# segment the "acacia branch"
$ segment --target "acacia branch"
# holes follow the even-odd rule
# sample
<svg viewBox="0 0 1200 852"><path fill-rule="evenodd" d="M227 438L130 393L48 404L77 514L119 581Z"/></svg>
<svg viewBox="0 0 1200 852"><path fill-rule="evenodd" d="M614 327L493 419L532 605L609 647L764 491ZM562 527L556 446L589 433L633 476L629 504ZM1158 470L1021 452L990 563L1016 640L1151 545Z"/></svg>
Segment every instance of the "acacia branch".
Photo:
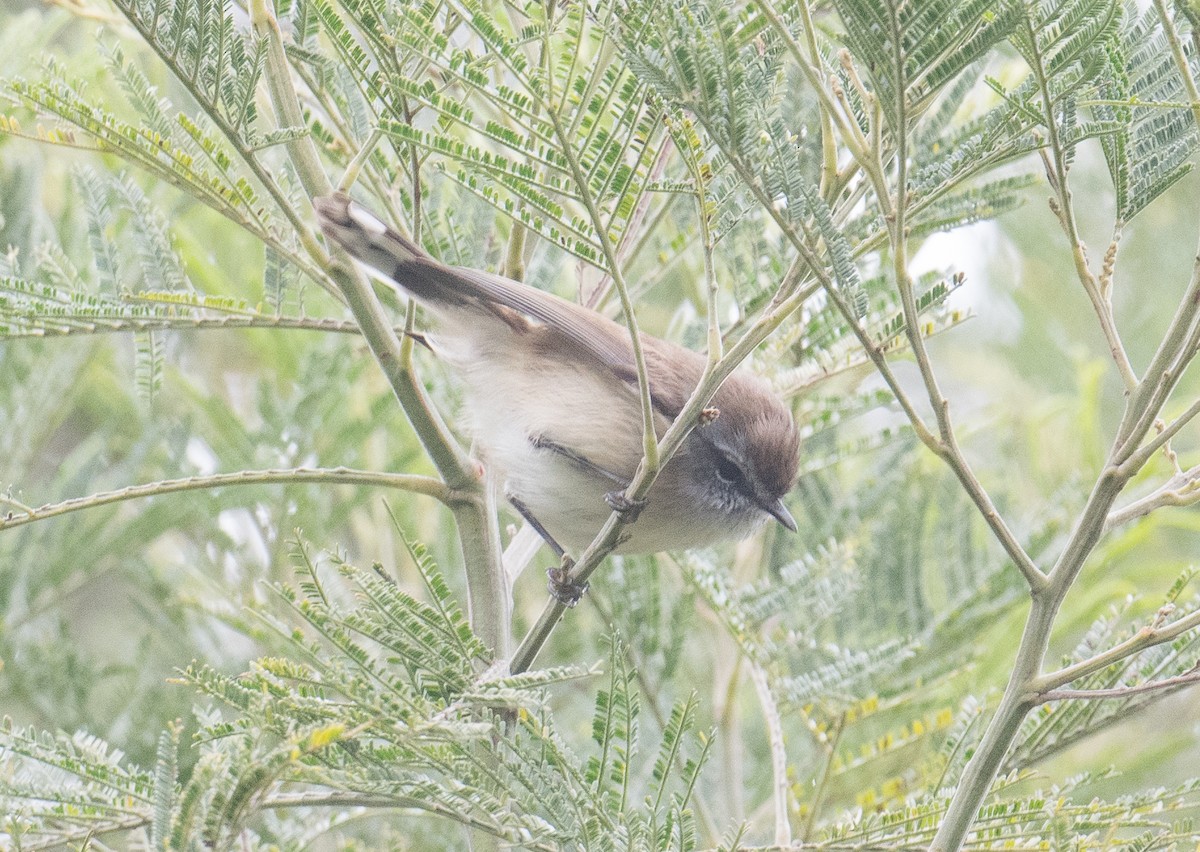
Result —
<svg viewBox="0 0 1200 852"><path fill-rule="evenodd" d="M1043 703L1060 700L1093 700L1122 699L1137 695L1200 683L1200 661L1181 675L1142 684L1104 689L1086 690L1062 689L1048 690L1039 694L1036 699L1037 703Z"/></svg>
<svg viewBox="0 0 1200 852"><path fill-rule="evenodd" d="M1065 597L1103 533L1112 504L1128 480L1128 472L1120 469L1122 446L1132 441L1135 448L1144 431L1138 431L1143 420L1147 429L1165 401L1165 393L1144 392L1146 383L1133 383L1117 440L1087 499L1083 511L1041 589L1035 589L1029 613L1001 701L984 732L983 738L966 766L930 849L951 850L960 848L1026 715L1037 704L1036 695L1053 625ZM1027 15L1024 21L1026 36L1034 55L1030 63L1041 93L1052 158L1047 158L1047 176L1057 196L1057 212L1070 241L1081 282L1091 297L1099 292L1084 263L1080 266L1083 249L1071 217L1065 153L1059 138L1048 81L1038 49L1037 35ZM1172 344L1164 340L1156 357L1163 367L1177 360L1195 309L1182 304L1176 316L1186 318ZM1128 386L1128 363L1114 327L1112 336L1106 332L1119 371ZM1101 303L1096 310L1103 329L1112 315ZM1170 377L1163 377L1162 385L1174 386ZM1147 376L1158 376L1158 370L1150 370Z"/></svg>
<svg viewBox="0 0 1200 852"><path fill-rule="evenodd" d="M257 151L247 145L239 131L221 113L214 102L185 74L175 58L159 40L157 32L142 19L131 3L119 3L118 7L125 18L204 109L205 113L242 159L296 233L301 244L319 267L310 272L315 282L339 302L345 298L327 275L320 272L328 267L328 258L308 223L294 207L257 155ZM277 35L280 30L272 12L266 11L264 0L251 3L251 22L269 20ZM300 127L306 125L297 103L296 111L297 121L283 124L284 127ZM297 139L286 144L290 151L299 148ZM267 65L271 65L274 59L269 49ZM313 148L311 139L305 138L309 147ZM282 52L282 42L278 40L278 50ZM268 74L269 83L274 75Z"/></svg>
<svg viewBox="0 0 1200 852"><path fill-rule="evenodd" d="M599 239L630 337L637 377L642 417L643 458L623 495L634 504L644 499L662 467L696 424L700 413L739 358L714 382L710 381L718 371L712 355L697 387L660 442L655 429L653 407L641 338L618 252L610 237L573 144L559 113L552 103L552 93L542 94L530 87L529 92L538 106L549 117L583 204ZM623 513L614 511L593 540L580 555L564 581L572 586L583 586L602 561L619 545L627 519ZM568 607L556 597L551 597L537 621L522 641L513 658L511 669L515 674L527 670ZM548 73L545 78L549 81L554 78ZM544 59L551 52L544 49Z"/></svg>
<svg viewBox="0 0 1200 852"><path fill-rule="evenodd" d="M1156 490L1120 509L1110 512L1105 522L1105 530L1107 531L1135 519L1149 514L1157 509L1170 506L1179 507L1193 505L1200 501L1200 464L1188 470L1176 474Z"/></svg>
<svg viewBox="0 0 1200 852"><path fill-rule="evenodd" d="M1058 688L1093 673L1099 671L1149 648L1169 642L1183 634L1200 626L1200 611L1190 613L1169 624L1164 623L1171 610L1170 606L1162 608L1151 624L1143 627L1132 637L1095 656L1052 673L1040 676L1030 684L1031 695L1035 696Z"/></svg>
<svg viewBox="0 0 1200 852"><path fill-rule="evenodd" d="M1047 129L1050 157L1042 149L1041 153L1048 180L1055 193L1051 205L1071 248L1073 264L1079 281L1094 309L1110 352L1127 393L1132 392L1139 384L1116 326L1110 290L1101 286L1090 269L1084 245L1078 231L1068 179L1068 160L1058 130L1048 78L1044 72L1042 59L1038 52L1037 37L1027 16L1025 22L1027 39L1035 56L1032 69L1040 91L1044 122Z"/></svg>
<svg viewBox="0 0 1200 852"><path fill-rule="evenodd" d="M336 261L325 260L331 275L339 287L357 323L419 437L441 475L452 488L464 491L480 489L476 466L458 445L407 367L399 337L365 277L341 250L335 250ZM302 126L304 121L293 84L277 21L264 0L251 2L251 20L257 34L266 39L268 47L265 74L271 93L271 99L281 126ZM311 138L306 136L287 141L286 147L306 192L312 197L332 193L332 185L324 171Z"/></svg>
<svg viewBox="0 0 1200 852"><path fill-rule="evenodd" d="M1173 59L1186 91L1197 127L1200 127L1200 91L1194 78L1179 33L1175 26L1173 18L1166 6L1164 0L1154 0L1154 6L1171 50ZM1200 45L1197 35L1196 18L1192 17L1193 30L1192 34L1195 44Z"/></svg>
<svg viewBox="0 0 1200 852"><path fill-rule="evenodd" d="M1138 446L1150 428L1179 377L1179 371L1171 368L1185 352L1187 341L1191 339L1197 314L1200 309L1200 251L1194 258L1191 279L1174 315L1139 385L1131 395L1117 433L1115 460L1118 464L1123 464L1133 457Z"/></svg>
<svg viewBox="0 0 1200 852"><path fill-rule="evenodd" d="M888 222L893 262L893 273L901 301L905 334L917 364L938 427L938 436L923 436L923 443L948 465L1034 593L1039 593L1046 588L1047 579L1009 528L959 447L949 412L949 402L941 391L920 327L914 284L908 269L908 107L902 71L904 64L899 38L893 40L893 62L897 75L895 113L898 126L892 129L896 145L894 203L888 204L889 192L882 162L882 127L873 128L870 156L861 160L861 164L872 181ZM858 79L847 51L843 50L843 61L854 80ZM893 16L893 29L898 33L902 28L894 6L887 7Z"/></svg>
<svg viewBox="0 0 1200 852"><path fill-rule="evenodd" d="M448 505L454 500L454 492L438 479L419 475L382 473L341 467L333 468L302 468L252 470L205 476L188 477L130 486L27 509L19 513L10 511L0 519L0 531L75 512L125 501L181 492L207 490L230 486L315 483L322 484L345 484L392 488L432 497Z"/></svg>
<svg viewBox="0 0 1200 852"><path fill-rule="evenodd" d="M483 481L483 471L458 444L425 393L411 366L412 337L401 343L371 285L342 249L336 249L328 268L416 434L455 497L448 504L454 515L463 552L471 623L480 639L501 659L507 657L510 644L511 593L500 560L501 546L493 501ZM304 118L293 82L278 23L267 0L251 0L250 17L255 33L266 41L265 75L277 120L281 126L303 126ZM285 145L305 191L312 197L328 194L333 190L310 135L289 140ZM406 328L411 328L411 310Z"/></svg>
<svg viewBox="0 0 1200 852"><path fill-rule="evenodd" d="M630 337L638 384L642 415L643 459L642 466L656 473L662 463L658 454L658 444L654 424L654 414L644 353L636 318L617 252L591 191L591 187L579 161L572 139L568 134L557 110L543 101L543 106L551 121L560 145L560 152L567 161L581 201L587 212L599 240ZM553 77L547 75L548 82Z"/></svg>
<svg viewBox="0 0 1200 852"><path fill-rule="evenodd" d="M1131 471L1138 471L1148 462L1155 452L1166 446L1179 431L1200 413L1200 400L1197 400L1182 414L1170 423L1163 427L1156 437L1122 464Z"/></svg>
<svg viewBox="0 0 1200 852"><path fill-rule="evenodd" d="M775 829L774 843L781 848L789 848L792 842L789 814L789 783L787 775L787 757L781 718L764 669L747 654L750 676L759 700L767 732L772 768L772 795Z"/></svg>
<svg viewBox="0 0 1200 852"><path fill-rule="evenodd" d="M832 142L832 124L836 122L843 142L849 146L857 159L866 152L866 141L859 132L848 103L842 102L842 110L835 98L841 88L831 78L831 86L827 87L821 78L820 57L815 40L814 27L807 0L801 0L800 4L811 61L805 55L804 50L778 12L768 0L753 0L757 9L771 24L788 49L794 61L805 77L812 90L818 97L822 123L822 190L833 191L837 177L836 149Z"/></svg>
<svg viewBox="0 0 1200 852"><path fill-rule="evenodd" d="M770 199L750 169L735 152L727 152L731 162L760 204L771 216L798 252L800 257L838 310L909 420L918 438L933 452L949 464L998 540L1033 590L1044 588L1047 577L1035 564L1013 534L959 450L956 443L946 444L930 430L899 381L887 360L884 347L872 339L826 269L803 237Z"/></svg>
<svg viewBox="0 0 1200 852"><path fill-rule="evenodd" d="M251 316L194 317L172 316L152 317L118 317L103 319L82 315L77 318L65 318L59 315L47 315L36 320L42 323L70 322L75 324L35 327L27 331L5 332L0 339L71 337L104 334L162 331L220 330L253 328L258 329L320 331L342 334L359 334L360 330L354 323L328 318Z"/></svg>

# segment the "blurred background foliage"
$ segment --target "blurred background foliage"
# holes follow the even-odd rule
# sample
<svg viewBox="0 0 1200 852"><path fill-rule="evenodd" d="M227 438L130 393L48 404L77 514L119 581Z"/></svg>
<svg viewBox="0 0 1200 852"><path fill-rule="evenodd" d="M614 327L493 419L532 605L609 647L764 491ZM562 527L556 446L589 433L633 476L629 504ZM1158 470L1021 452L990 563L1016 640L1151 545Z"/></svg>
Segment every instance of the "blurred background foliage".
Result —
<svg viewBox="0 0 1200 852"><path fill-rule="evenodd" d="M764 631L790 644L779 683L799 826L817 801L823 821L849 809L896 803L925 784L948 743L1004 683L1026 608L1025 588L946 468L921 448L865 369L855 368L807 388L793 400L806 429L805 472L790 501L801 532L792 538L774 532L704 557L613 558L541 656L540 665L604 663L611 628L623 638L648 727L660 735L674 703L697 691L702 728L715 727L718 736L697 797L719 831L742 818L760 826L770 794L770 753L731 612L783 623ZM460 557L449 512L424 497L342 485L261 485L183 493L121 503L0 531L0 711L22 726L53 731L87 730L146 768L155 764L161 730L175 718L194 731L196 694L177 674L195 660L231 676L287 646L248 614L272 607L265 581L292 581L290 551L298 535L363 567L379 562L407 588L421 583L395 529L424 544L460 593ZM362 341L353 334L267 328L0 339L0 490L12 504L33 507L134 484L216 472L308 466L428 473L431 468ZM1033 186L1015 212L929 239L915 266L966 271L948 306L966 318L928 343L960 426L965 453L1034 556L1062 541L1102 463L1123 396L1042 187ZM191 198L112 159L0 135L0 248L25 271L59 254L96 283L88 192L111 193L114 215L101 237L133 289L161 289L130 225L139 193L165 226L166 244L194 290L263 306L268 263L260 243ZM1074 793L1080 801L1182 782L1200 765L1200 711L1194 694L1183 691L1044 750L1018 788L1031 792L1112 765L1120 774L1088 781ZM1119 529L1102 542L1059 621L1051 661L1071 652L1094 621L1118 608L1120 625L1144 622L1197 552L1200 522L1193 509L1167 509ZM180 86L105 8L5 1L0 7L0 78L39 77L40 55L52 55L100 101L122 103L122 90L95 47L116 42L167 98L188 101ZM1193 257L1200 181L1193 174L1175 186L1123 234L1115 309L1134 364L1146 363L1173 310ZM685 250L691 212L677 204L628 278L654 281L638 298L643 329L699 344L701 256ZM448 179L432 173L426 206L439 234L463 234L451 260L496 269L511 223ZM1084 143L1073 173L1083 235L1091 246L1107 246L1113 202L1098 143ZM390 817L344 833L374 847L448 848L464 843L461 834L425 817ZM555 686L549 699L563 737L586 742L598 681L587 678ZM578 262L541 244L533 253L530 279L570 295ZM534 620L544 601L544 553L515 588L517 636ZM762 222L734 228L721 249L727 274L753 262ZM296 284L287 295L289 313L341 317L340 310L318 287ZM444 412L460 405L453 381L431 358L419 356L422 379ZM778 611L769 598L778 586L802 593L810 608ZM1159 459L1132 488L1147 490L1171 472ZM1192 428L1174 442L1181 459L1200 451ZM740 281L726 274L724 300L733 318ZM1177 398L1196 398L1200 384L1189 374ZM901 376L917 385L916 371L899 355ZM198 753L179 752L184 778Z"/></svg>

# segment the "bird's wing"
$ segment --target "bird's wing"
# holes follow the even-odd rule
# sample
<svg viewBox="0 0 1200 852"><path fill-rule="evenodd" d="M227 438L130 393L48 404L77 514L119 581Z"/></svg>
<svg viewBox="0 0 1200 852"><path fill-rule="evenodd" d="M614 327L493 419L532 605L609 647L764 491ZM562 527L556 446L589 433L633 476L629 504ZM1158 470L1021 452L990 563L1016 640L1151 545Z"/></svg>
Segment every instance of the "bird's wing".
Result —
<svg viewBox="0 0 1200 852"><path fill-rule="evenodd" d="M480 300L507 308L536 321L540 328L566 340L554 349L576 355L585 353L605 367L618 379L636 389L638 382L638 375L628 328L582 306L551 294L501 276L466 268L442 266L443 274L452 276L464 290L469 289ZM661 414L672 419L678 414L701 378L705 362L702 356L688 349L646 334L640 335L654 407ZM421 274L410 263L407 268L397 271L407 276L411 273ZM405 278L399 282L406 287Z"/></svg>
<svg viewBox="0 0 1200 852"><path fill-rule="evenodd" d="M360 261L378 270L417 298L433 306L462 307L472 303L498 314L515 327L514 318L505 314L503 308L536 321L535 329L551 334L559 345L553 347L566 357L590 356L620 380L636 387L637 372L628 330L591 310L548 293L504 277L467 268L448 266L435 260L364 207L341 193L313 199L323 232ZM700 378L704 364L701 355L647 335L641 335L655 408L671 419L676 416Z"/></svg>

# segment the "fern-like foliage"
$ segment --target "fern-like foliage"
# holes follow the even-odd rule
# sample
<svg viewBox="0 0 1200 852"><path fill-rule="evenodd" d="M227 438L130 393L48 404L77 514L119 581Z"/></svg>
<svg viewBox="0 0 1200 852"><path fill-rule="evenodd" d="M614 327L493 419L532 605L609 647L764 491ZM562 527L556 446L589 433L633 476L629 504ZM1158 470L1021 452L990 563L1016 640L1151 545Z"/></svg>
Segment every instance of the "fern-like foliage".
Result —
<svg viewBox="0 0 1200 852"><path fill-rule="evenodd" d="M227 6L217 0L120 0L116 6L145 41L175 73L208 114L228 134L251 145L258 144L255 123L257 113L256 94L265 59L263 40L247 35L245 28L237 24ZM128 73L124 80L155 124L163 115L141 79ZM168 129L164 123L159 132Z"/></svg>
<svg viewBox="0 0 1200 852"><path fill-rule="evenodd" d="M350 322L293 316L279 316L238 299L173 292L144 291L136 294L124 293L116 298L95 294L79 288L65 289L23 278L3 277L0 281L0 338L43 337L199 329L228 329L252 327L319 330L345 334L357 334L357 326Z"/></svg>
<svg viewBox="0 0 1200 852"><path fill-rule="evenodd" d="M1126 9L1120 33L1106 41L1105 79L1097 94L1104 100L1094 108L1098 118L1115 124L1114 132L1104 134L1100 139L1116 195L1118 219L1126 223L1193 168L1192 156L1200 145L1194 110L1186 104L1186 90L1156 13L1152 9L1140 14L1131 4ZM1194 68L1200 68L1191 40L1180 45Z"/></svg>
<svg viewBox="0 0 1200 852"><path fill-rule="evenodd" d="M92 737L43 737L8 723L0 732L0 755L13 768L0 783L0 837L30 849L119 832L134 832L158 848L269 848L283 830L270 815L280 808L304 813L285 832L307 840L365 809L417 809L530 849L606 848L618 839L633 848L696 848L696 835L689 800L712 738L696 736L698 707L694 696L675 707L647 771L639 769L638 697L620 640L612 640L607 687L598 693L590 752L580 757L553 725L544 701L547 686L589 675L575 666L502 677L484 667L486 647L473 635L445 580L420 545L407 545L425 589L422 598L401 590L379 565L369 572L332 558L320 562L303 543L294 549L297 583L274 587L286 614L261 616L290 653L261 659L237 678L200 664L187 667L181 678L224 709L199 712L199 759L187 780L178 777L178 730L163 733L154 770L136 769ZM339 579L323 576L332 567Z"/></svg>
<svg viewBox="0 0 1200 852"><path fill-rule="evenodd" d="M784 106L786 76L782 44L763 30L762 21L738 18L731 4L717 0L701 4L648 1L624 3L620 35L638 75L650 82L657 97L676 109L694 116L706 133L708 145L720 153L708 166L724 166L728 173L722 179L739 183L761 213L769 211L792 242L824 257L830 276L859 315L866 313L867 302L851 247L833 212L815 188L816 154L812 141L803 141Z"/></svg>
<svg viewBox="0 0 1200 852"><path fill-rule="evenodd" d="M965 2L938 0L916 3L891 0L872 2L865 0L838 0L835 5L844 23L844 37L873 88L894 132L906 133L912 116L924 110L946 84L1008 36L1017 24L1020 4L1003 0L972 0Z"/></svg>
<svg viewBox="0 0 1200 852"><path fill-rule="evenodd" d="M1110 850L1143 849L1171 849L1195 839L1188 814L1196 807L1200 786L1194 783L1170 789L1159 789L1113 801L1075 799L1074 793L1092 778L1083 775L1033 795L1020 795L1008 790L1027 778L1014 774L998 779L992 790L993 800L984 806L962 849L975 850L1006 848L1089 848ZM831 848L922 848L932 840L949 800L938 795L902 807L859 812L825 834L822 839Z"/></svg>
<svg viewBox="0 0 1200 852"><path fill-rule="evenodd" d="M118 50L110 54L120 80L133 92L132 102L144 112L144 122L131 122L85 95L82 83L70 80L65 69L55 61L48 61L43 80L31 82L20 78L6 82L9 95L35 113L59 120L66 129L42 132L38 137L49 143L116 154L138 168L182 190L266 241L270 239L271 214L264 208L257 192L226 146L201 119L179 112L169 124L164 117L167 107L154 90ZM0 132L18 136L26 135L17 117L11 116L0 122Z"/></svg>
<svg viewBox="0 0 1200 852"><path fill-rule="evenodd" d="M1099 137L1117 130L1117 123L1098 119L1086 120L1079 114L1079 101L1097 91L1105 75L1106 51L1121 26L1122 6L1107 0L1072 0L1063 3L1045 2L1026 6L1019 22L1009 39L1033 72L1018 86L1009 91L992 79L988 83L1005 99L1009 112L1010 136L1018 137L1032 131L1040 142L1050 133L1067 166L1073 159L1076 146L1084 139Z"/></svg>
<svg viewBox="0 0 1200 852"><path fill-rule="evenodd" d="M337 4L316 0L311 5L344 63L357 71L370 121L398 142L413 148L422 162L428 156L455 181L555 245L596 265L605 265L603 244L618 244L648 188L650 169L664 138L660 112L647 100L645 84L627 70L607 34L613 7L598 21L583 5L541 6L512 3L488 6L473 2L414 5L401 16L385 5L362 0Z"/></svg>
<svg viewBox="0 0 1200 852"><path fill-rule="evenodd" d="M177 330L263 327L321 330L353 334L358 328L345 321L307 317L283 311L298 296L300 272L283 253L268 243L264 268L264 294L270 301L270 309L234 298L198 293L172 241L164 213L127 174L107 179L91 168L79 167L73 175L84 212L88 252L86 265L79 266L54 242L39 247L28 270L14 269L0 277L0 338L75 336L118 333L137 334L138 382L143 392L151 397L162 379L163 342L155 332Z"/></svg>
<svg viewBox="0 0 1200 852"><path fill-rule="evenodd" d="M52 736L19 727L6 718L0 728L0 754L13 771L0 784L0 799L4 804L4 817L0 819L0 837L12 848L44 848L106 832L133 829L146 825L154 804L154 774L127 766L120 752L86 734Z"/></svg>

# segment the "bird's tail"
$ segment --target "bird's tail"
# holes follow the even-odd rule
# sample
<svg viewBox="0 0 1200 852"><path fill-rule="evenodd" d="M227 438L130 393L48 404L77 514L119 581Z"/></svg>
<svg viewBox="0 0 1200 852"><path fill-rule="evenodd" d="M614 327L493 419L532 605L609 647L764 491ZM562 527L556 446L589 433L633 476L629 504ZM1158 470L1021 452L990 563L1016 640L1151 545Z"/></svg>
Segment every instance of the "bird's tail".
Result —
<svg viewBox="0 0 1200 852"><path fill-rule="evenodd" d="M337 192L329 195L314 198L313 203L321 229L327 237L345 249L354 257L385 274L391 274L396 264L419 260L429 260L429 255L409 239L398 233L371 211L354 201L345 193Z"/></svg>
<svg viewBox="0 0 1200 852"><path fill-rule="evenodd" d="M465 308L475 311L482 310L500 316L510 323L515 321L515 312L540 316L538 300L545 301L550 297L510 280L469 269L447 266L432 257L412 241L399 233L376 215L342 192L312 199L321 229L328 239L345 249L353 258L374 269L429 307L441 311Z"/></svg>

